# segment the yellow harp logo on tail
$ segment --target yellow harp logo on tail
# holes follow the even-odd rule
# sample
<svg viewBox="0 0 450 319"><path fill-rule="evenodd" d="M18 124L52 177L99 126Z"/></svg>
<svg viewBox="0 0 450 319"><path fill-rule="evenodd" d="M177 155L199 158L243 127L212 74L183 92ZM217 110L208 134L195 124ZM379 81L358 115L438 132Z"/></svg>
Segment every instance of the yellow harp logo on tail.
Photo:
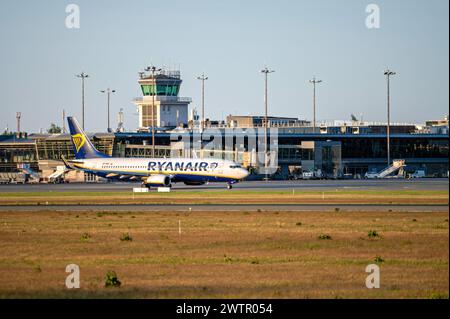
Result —
<svg viewBox="0 0 450 319"><path fill-rule="evenodd" d="M74 134L76 135L72 135L72 140L75 146L77 153L78 153L81 148L82 148L86 141L84 136L80 134Z"/></svg>

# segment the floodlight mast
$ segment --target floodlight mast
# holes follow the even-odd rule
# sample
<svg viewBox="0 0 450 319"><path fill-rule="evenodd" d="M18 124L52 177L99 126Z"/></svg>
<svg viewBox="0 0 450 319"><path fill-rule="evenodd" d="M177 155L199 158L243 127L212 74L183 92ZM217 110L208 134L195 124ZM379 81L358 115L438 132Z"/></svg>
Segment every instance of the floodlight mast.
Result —
<svg viewBox="0 0 450 319"><path fill-rule="evenodd" d="M268 127L268 74L275 72L275 71L270 69L266 67L260 72L264 74L265 84L265 90L264 99L265 105L264 126L264 158L265 176L266 174L265 179L268 180L268 131L267 133Z"/></svg>
<svg viewBox="0 0 450 319"><path fill-rule="evenodd" d="M394 71L387 69L383 72L386 77L387 91L387 125L386 129L387 141L387 166L389 167L391 164L390 143L390 77L397 74Z"/></svg>
<svg viewBox="0 0 450 319"><path fill-rule="evenodd" d="M209 78L202 73L202 75L196 78L201 81L202 81L202 118L200 128L202 133L205 127L205 81Z"/></svg>
<svg viewBox="0 0 450 319"><path fill-rule="evenodd" d="M322 83L322 80L316 80L316 79L314 76L313 79L309 81L309 82L313 84L313 132L315 132L316 126L316 84Z"/></svg>
<svg viewBox="0 0 450 319"><path fill-rule="evenodd" d="M112 131L110 124L110 97L111 93L115 93L116 91L117 90L112 90L109 88L105 89L107 90L103 90L99 91L102 93L106 93L107 95L107 132L109 133L113 132Z"/></svg>
<svg viewBox="0 0 450 319"><path fill-rule="evenodd" d="M90 76L88 75L83 72L80 74L76 75L76 77L81 78L82 82L82 127L84 131L85 129L85 89L84 80Z"/></svg>

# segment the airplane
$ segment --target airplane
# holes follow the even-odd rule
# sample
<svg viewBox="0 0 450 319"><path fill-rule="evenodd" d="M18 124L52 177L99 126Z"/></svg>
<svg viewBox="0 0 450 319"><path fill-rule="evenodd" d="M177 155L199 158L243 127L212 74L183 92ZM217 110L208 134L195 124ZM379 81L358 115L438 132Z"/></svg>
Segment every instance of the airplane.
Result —
<svg viewBox="0 0 450 319"><path fill-rule="evenodd" d="M211 182L223 182L227 183L227 188L231 189L234 184L246 178L250 173L240 165L232 161L210 158L201 159L183 158L119 158L109 156L98 151L91 142L77 121L75 117L67 117L68 121L72 143L74 148L75 156L75 160L68 160L63 157L64 164L69 169L74 169L79 170L105 178L122 181L141 181L142 185L148 188L155 187L171 187L173 183L181 182L187 185L201 185Z"/></svg>

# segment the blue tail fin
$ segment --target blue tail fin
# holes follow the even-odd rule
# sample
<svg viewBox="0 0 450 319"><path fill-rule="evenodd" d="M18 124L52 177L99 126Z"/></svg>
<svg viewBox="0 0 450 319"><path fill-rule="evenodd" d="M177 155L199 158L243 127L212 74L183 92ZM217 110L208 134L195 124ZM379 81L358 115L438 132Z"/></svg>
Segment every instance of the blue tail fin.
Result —
<svg viewBox="0 0 450 319"><path fill-rule="evenodd" d="M67 117L72 141L74 149L76 159L102 158L110 157L98 151L93 145L80 126L77 120L73 117Z"/></svg>

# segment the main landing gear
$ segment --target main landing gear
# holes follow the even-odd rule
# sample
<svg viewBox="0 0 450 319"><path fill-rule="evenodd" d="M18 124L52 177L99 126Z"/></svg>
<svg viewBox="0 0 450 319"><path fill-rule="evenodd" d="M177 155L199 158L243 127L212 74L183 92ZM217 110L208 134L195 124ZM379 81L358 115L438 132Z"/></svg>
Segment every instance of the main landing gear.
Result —
<svg viewBox="0 0 450 319"><path fill-rule="evenodd" d="M227 183L227 189L231 190L233 187L233 185L229 183L228 185Z"/></svg>

